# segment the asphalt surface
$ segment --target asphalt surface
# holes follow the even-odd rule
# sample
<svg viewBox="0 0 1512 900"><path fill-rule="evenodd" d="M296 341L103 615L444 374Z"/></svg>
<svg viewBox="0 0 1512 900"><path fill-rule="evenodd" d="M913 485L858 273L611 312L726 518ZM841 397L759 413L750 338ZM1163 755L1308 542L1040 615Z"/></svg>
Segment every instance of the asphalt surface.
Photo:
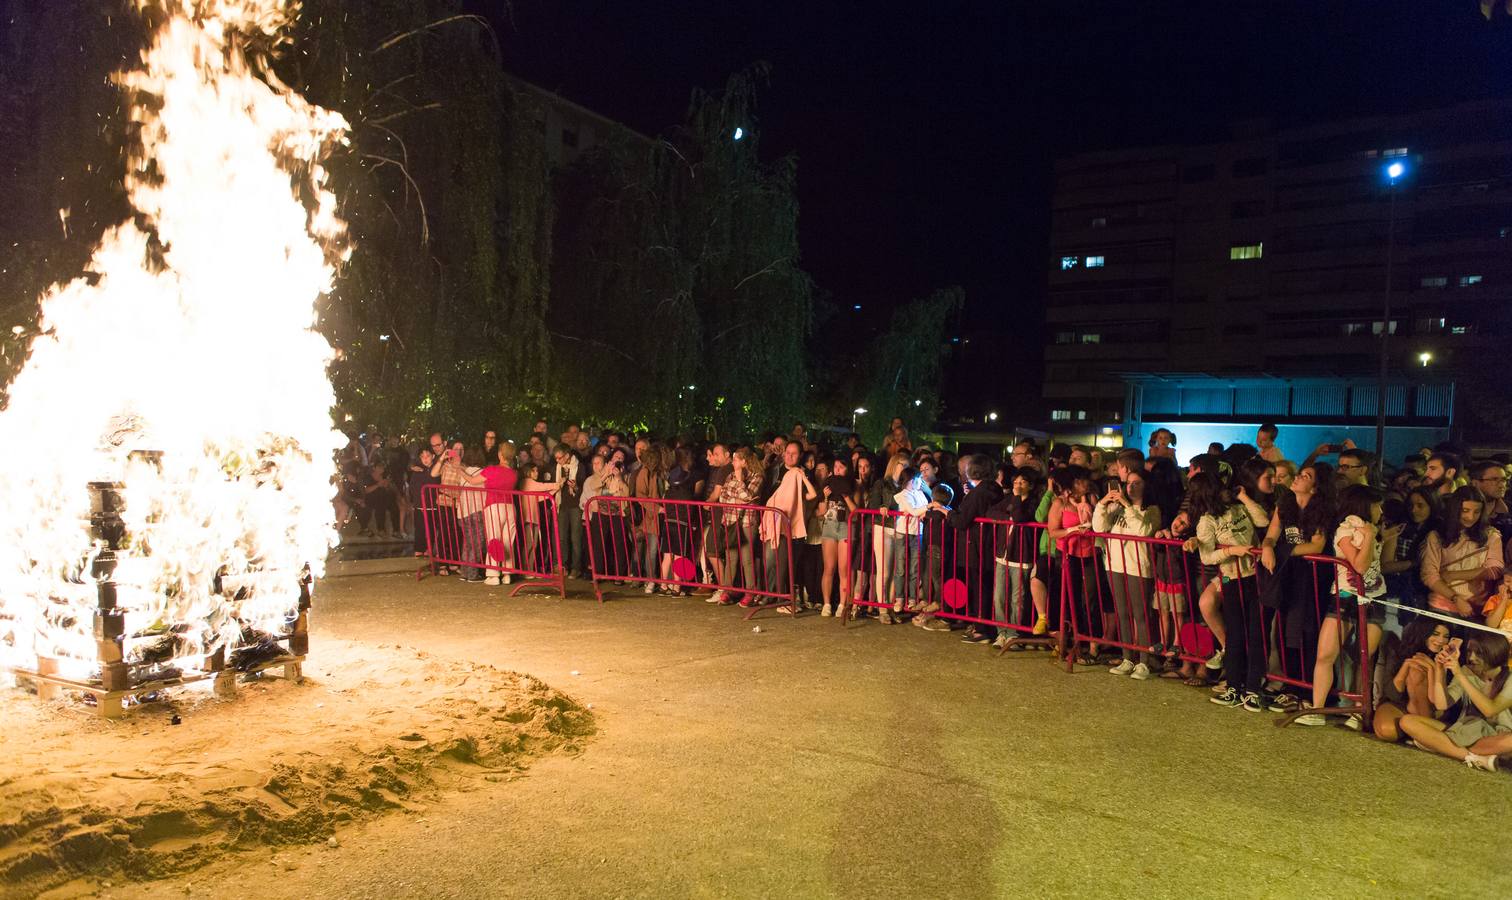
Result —
<svg viewBox="0 0 1512 900"><path fill-rule="evenodd" d="M864 621L847 629L812 612L795 620L769 613L744 623L736 609L626 592L601 605L581 590L571 597L504 597L500 588L391 575L331 579L317 591L312 653L318 656L321 636L410 646L532 674L594 706L600 731L579 757L546 759L516 781L452 795L421 811L396 813L338 832L338 845L248 852L174 881L112 887L110 897L154 897L219 892L234 883L238 898L706 897L1299 896L1512 895L1512 868L1499 848L1512 780L1334 728L1274 728L1272 716L1213 706L1206 691L1164 681L1135 682L1090 669L1067 675L1039 652L1002 656L949 634Z"/></svg>

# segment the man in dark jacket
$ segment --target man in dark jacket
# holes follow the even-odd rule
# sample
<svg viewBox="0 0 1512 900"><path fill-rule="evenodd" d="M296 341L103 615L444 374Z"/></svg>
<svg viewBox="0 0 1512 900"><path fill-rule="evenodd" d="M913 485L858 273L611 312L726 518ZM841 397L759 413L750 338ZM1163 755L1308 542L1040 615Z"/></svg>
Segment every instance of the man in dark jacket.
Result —
<svg viewBox="0 0 1512 900"><path fill-rule="evenodd" d="M584 577L584 543L585 539L581 493L589 467L581 462L573 451L563 444L558 444L553 454L554 464L542 473L541 480L552 483L563 482L563 487L557 495L557 519L560 562L571 577Z"/></svg>
<svg viewBox="0 0 1512 900"><path fill-rule="evenodd" d="M994 568L990 538L977 523L979 519L990 517L991 509L1003 500L1002 488L993 479L994 467L990 458L979 453L969 457L962 468L965 479L963 486L964 495L949 514L948 521L957 534L956 570L964 579L967 590L965 610L951 610L974 618L989 619L992 611L984 606L983 600L991 597ZM996 627L988 625L971 625L962 640L971 643L990 643L996 635Z"/></svg>

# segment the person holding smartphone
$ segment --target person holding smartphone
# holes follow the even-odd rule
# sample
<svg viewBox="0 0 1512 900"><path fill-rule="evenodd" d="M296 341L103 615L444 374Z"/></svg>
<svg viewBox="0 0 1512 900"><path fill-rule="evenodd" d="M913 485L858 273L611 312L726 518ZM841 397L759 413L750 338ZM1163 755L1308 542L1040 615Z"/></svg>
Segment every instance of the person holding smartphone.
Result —
<svg viewBox="0 0 1512 900"><path fill-rule="evenodd" d="M1399 720L1398 727L1422 748L1462 762L1471 767L1494 772L1499 754L1512 752L1512 678L1508 677L1508 640L1499 633L1478 631L1465 642L1462 662L1458 639L1452 639L1434 662L1453 678L1446 689L1442 678L1430 678L1430 694L1434 708L1441 713L1458 703L1458 718L1406 715Z"/></svg>

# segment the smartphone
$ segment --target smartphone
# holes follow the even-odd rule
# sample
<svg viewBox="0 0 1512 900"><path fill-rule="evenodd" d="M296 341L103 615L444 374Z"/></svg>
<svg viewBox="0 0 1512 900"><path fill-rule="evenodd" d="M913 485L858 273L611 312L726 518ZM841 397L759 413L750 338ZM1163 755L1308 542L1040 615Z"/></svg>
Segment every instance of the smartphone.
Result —
<svg viewBox="0 0 1512 900"><path fill-rule="evenodd" d="M1326 454L1336 454L1342 451L1344 448L1342 444L1328 444L1326 450Z"/></svg>
<svg viewBox="0 0 1512 900"><path fill-rule="evenodd" d="M1461 638L1456 637L1450 639L1445 651L1452 657L1456 658L1459 656L1461 648L1463 642Z"/></svg>

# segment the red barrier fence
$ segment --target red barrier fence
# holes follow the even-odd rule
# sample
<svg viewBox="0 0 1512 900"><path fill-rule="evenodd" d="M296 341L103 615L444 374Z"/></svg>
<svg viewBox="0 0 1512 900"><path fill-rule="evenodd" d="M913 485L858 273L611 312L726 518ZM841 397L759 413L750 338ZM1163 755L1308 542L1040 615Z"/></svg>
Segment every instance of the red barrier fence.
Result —
<svg viewBox="0 0 1512 900"><path fill-rule="evenodd" d="M601 582L639 583L662 588L663 592L722 591L722 599L749 609L748 619L763 608L785 607L795 612L792 524L785 512L767 507L641 497L596 496L588 499L584 508L591 576L596 597L603 602Z"/></svg>
<svg viewBox="0 0 1512 900"><path fill-rule="evenodd" d="M1269 684L1295 687L1311 702L1321 632L1326 656L1323 670L1336 686L1345 683L1337 669L1345 657L1341 647L1356 646L1358 666L1355 689L1337 691L1353 704L1316 711L1327 715L1362 714L1373 706L1367 607L1338 595L1334 585L1349 564L1332 556L1304 556L1283 561L1273 573L1259 562L1256 547L1214 565L1207 564L1182 541L1087 531L1069 538L1062 559L1061 585L1062 621L1071 623L1068 671L1080 646L1109 646L1123 649L1130 664L1146 664L1157 672L1165 659L1204 664L1222 644L1224 678L1238 691L1262 693ZM1298 710L1280 724L1313 710Z"/></svg>
<svg viewBox="0 0 1512 900"><path fill-rule="evenodd" d="M1045 524L981 518L965 529L956 529L942 516L920 517L897 511L857 509L849 515L848 550L843 596L853 606L879 609L890 613L913 612L946 620L990 627L1027 636L1013 640L1018 643L1049 643L1049 558L1040 553Z"/></svg>
<svg viewBox="0 0 1512 900"><path fill-rule="evenodd" d="M980 518L965 529L954 528L944 516L915 516L906 512L862 509L850 513L843 597L853 606L961 622L1019 635L998 641L1004 647L1058 642L1069 672L1082 647L1115 647L1127 651L1130 667L1144 663L1155 676L1169 660L1203 666L1228 641L1223 660L1226 675L1237 691L1285 686L1311 703L1317 669L1336 687L1347 683L1342 664L1352 656L1356 666L1354 686L1334 692L1351 704L1315 711L1325 715L1362 714L1373 707L1368 609L1335 590L1348 563L1330 556L1308 556L1282 561L1274 574L1258 561L1259 549L1247 548L1242 563L1234 556L1229 579L1178 540L1085 531L1067 538L1062 548L1051 547L1043 523ZM1280 721L1283 725L1312 710L1298 709ZM1324 665L1317 666L1321 635Z"/></svg>
<svg viewBox="0 0 1512 900"><path fill-rule="evenodd" d="M566 596L565 573L561 565L557 512L554 493L544 492L505 491L473 486L425 485L422 490L421 511L428 552L428 567L434 575L441 566L456 567L493 580L522 576L525 580L512 589L511 596L527 588L549 587Z"/></svg>

